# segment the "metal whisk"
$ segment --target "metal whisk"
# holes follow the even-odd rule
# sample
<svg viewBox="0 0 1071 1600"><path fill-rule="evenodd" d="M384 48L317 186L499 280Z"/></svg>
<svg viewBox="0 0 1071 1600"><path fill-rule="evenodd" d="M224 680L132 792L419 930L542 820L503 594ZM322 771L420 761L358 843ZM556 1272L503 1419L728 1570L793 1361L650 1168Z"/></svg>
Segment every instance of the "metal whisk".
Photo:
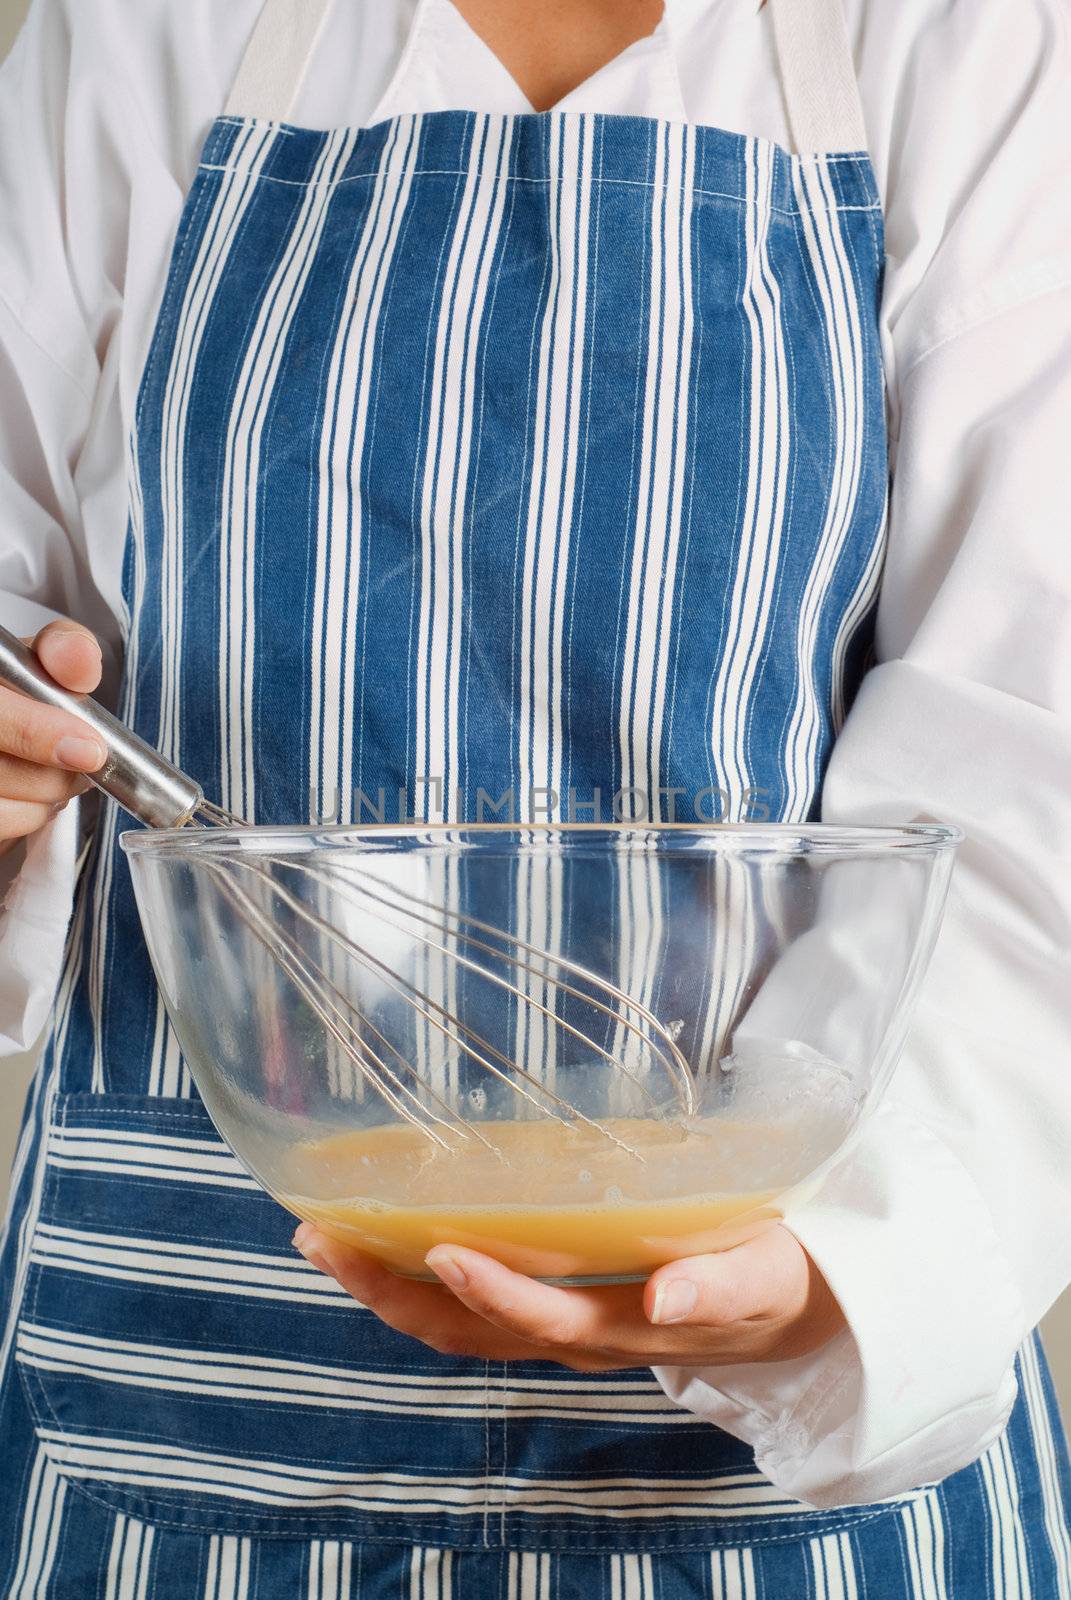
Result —
<svg viewBox="0 0 1071 1600"><path fill-rule="evenodd" d="M490 1142L420 1075L414 1065L334 980L331 957L322 962L288 928L293 924L315 933L326 950L362 967L464 1058L533 1107L564 1122L593 1128L617 1145L623 1142L606 1126L583 1113L432 995L423 991L380 950L340 932L285 881L273 867L306 877L365 917L414 939L457 971L476 975L518 1008L530 1008L589 1051L614 1067L652 1107L658 1106L643 1073L559 1010L562 999L594 1012L608 1032L644 1049L648 1067L658 1062L676 1093L675 1113L689 1115L695 1110L692 1074L670 1031L639 1001L577 962L526 942L484 920L426 901L369 871L311 865L302 859L259 851L238 862L249 874L249 890L222 871L218 872L230 904L295 985L326 1032L363 1079L405 1120L442 1146L457 1138ZM90 781L150 828L208 827L245 830L250 825L206 800L199 784L159 754L92 698L71 694L52 681L29 648L0 626L0 684L81 718L103 742L109 756ZM523 986L525 978L556 998L553 1007Z"/></svg>

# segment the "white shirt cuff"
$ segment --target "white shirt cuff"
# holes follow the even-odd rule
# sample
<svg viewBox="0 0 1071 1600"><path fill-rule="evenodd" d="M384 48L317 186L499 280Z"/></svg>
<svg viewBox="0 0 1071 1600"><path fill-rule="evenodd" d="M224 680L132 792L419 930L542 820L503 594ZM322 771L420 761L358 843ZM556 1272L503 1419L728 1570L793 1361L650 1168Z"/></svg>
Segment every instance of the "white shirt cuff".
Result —
<svg viewBox="0 0 1071 1600"><path fill-rule="evenodd" d="M889 1097L873 1111L846 1160L833 1169L814 1196L791 1210L785 1221L814 1259L844 1309L849 1331L800 1360L701 1369L657 1368L654 1373L670 1399L753 1446L759 1468L783 1492L817 1507L872 1503L946 1476L972 1462L1001 1433L1015 1398L1014 1355L1029 1329L991 1217L974 1183L953 1152Z"/></svg>
<svg viewBox="0 0 1071 1600"><path fill-rule="evenodd" d="M31 1049L44 1026L60 972L72 902L79 834L77 803L73 803L7 857L0 859L0 872L18 867L7 883L0 920L0 1057Z"/></svg>

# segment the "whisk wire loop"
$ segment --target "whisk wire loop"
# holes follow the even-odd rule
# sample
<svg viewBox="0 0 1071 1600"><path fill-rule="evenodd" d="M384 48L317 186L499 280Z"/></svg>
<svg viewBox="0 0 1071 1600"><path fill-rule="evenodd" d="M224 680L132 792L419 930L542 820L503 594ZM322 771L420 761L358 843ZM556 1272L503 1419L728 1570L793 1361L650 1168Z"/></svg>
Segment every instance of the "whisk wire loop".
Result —
<svg viewBox="0 0 1071 1600"><path fill-rule="evenodd" d="M293 857L257 851L239 862L299 924L366 970L465 1057L536 1110L568 1123L584 1123L619 1147L624 1142L604 1124L586 1115L539 1078L364 944L343 933L282 881L284 870L302 876L380 926L420 942L425 950L486 982L612 1066L657 1111L659 1103L642 1076L616 1053L560 1012L557 1001L567 998L594 1011L642 1046L652 1062L659 1062L674 1088L677 1112L694 1113L694 1084L688 1064L672 1036L649 1009L618 986L563 954L550 952L480 918L429 902L372 872L314 867ZM220 867L232 904L297 987L326 1030L365 1081L404 1119L440 1145L474 1136L485 1144L492 1144L439 1093L305 947L233 880L233 871ZM196 825L241 830L244 822L204 799L189 819ZM488 962L506 963L518 977L532 977L555 992L553 1008Z"/></svg>

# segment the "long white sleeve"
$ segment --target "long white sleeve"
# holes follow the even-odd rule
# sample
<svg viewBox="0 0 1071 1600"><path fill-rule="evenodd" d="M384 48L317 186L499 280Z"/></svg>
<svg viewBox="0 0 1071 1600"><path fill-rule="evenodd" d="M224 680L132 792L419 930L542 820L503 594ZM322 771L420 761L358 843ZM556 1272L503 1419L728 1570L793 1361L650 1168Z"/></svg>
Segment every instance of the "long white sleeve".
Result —
<svg viewBox="0 0 1071 1600"><path fill-rule="evenodd" d="M839 1297L851 1330L811 1358L785 1365L659 1373L676 1400L755 1445L759 1466L785 1490L821 1506L874 1500L947 1475L973 1460L998 1436L1015 1398L1015 1351L1071 1277L1071 1236L1062 1224L1071 1198L1071 562L1066 527L1071 494L1071 190L1067 179L1069 70L1066 33L1036 28L1033 62L1010 60L1004 105L993 105L992 157L967 181L941 242L914 292L887 308L895 451L888 558L879 613L876 657L835 748L823 794L823 818L842 822L953 821L966 831L943 930L905 1051L887 1097L859 1143L816 1194L787 1218ZM920 247L899 235L890 215L890 249ZM1061 20L1038 6L1033 21ZM891 284L894 301L911 264Z"/></svg>
<svg viewBox="0 0 1071 1600"><path fill-rule="evenodd" d="M118 640L115 614L101 596L87 542L84 509L113 482L113 457L123 438L113 411L98 406L102 365L109 359L109 334L117 316L118 286L108 283L108 257L114 254L114 217L79 214L87 199L77 171L105 158L92 95L79 95L70 39L56 11L38 7L0 74L0 377L0 620L19 633L32 634L56 614L75 616L100 635L114 682ZM72 806L49 826L4 858L5 895L0 920L0 1055L29 1046L42 1027L58 971L70 908L77 840L77 809ZM121 204L121 185L100 183L95 175L90 186Z"/></svg>
<svg viewBox="0 0 1071 1600"><path fill-rule="evenodd" d="M34 0L24 29L0 73L0 623L28 635L59 613L90 626L105 646L105 699L114 693L119 666L127 508L126 446L178 219L208 126L223 104L261 0L187 0ZM0 1056L25 1047L41 1031L54 991L72 899L77 827L73 807L0 865ZM336 7L341 36L312 74L310 120L316 120L317 99L342 120L366 115L397 55L401 0L381 0L376 6Z"/></svg>
<svg viewBox="0 0 1071 1600"><path fill-rule="evenodd" d="M117 591L125 521L122 503L123 430L114 378L129 180L112 157L120 117L132 114L130 98L108 113L101 83L85 60L86 43L60 5L36 5L0 75L0 438L0 620L20 634L33 634L54 616L72 616L93 629L106 655L106 693L114 686L118 663ZM3 859L5 899L0 917L0 1055L29 1046L42 1028L58 974L74 883L78 809L71 805L58 819Z"/></svg>

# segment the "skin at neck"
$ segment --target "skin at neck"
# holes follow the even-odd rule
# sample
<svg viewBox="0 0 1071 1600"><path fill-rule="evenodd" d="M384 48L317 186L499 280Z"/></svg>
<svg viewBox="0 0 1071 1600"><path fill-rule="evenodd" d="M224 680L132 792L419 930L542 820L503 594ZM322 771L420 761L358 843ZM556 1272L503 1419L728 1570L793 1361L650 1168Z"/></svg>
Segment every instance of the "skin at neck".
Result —
<svg viewBox="0 0 1071 1600"><path fill-rule="evenodd" d="M536 111L547 111L635 41L653 33L663 15L663 0L452 0L460 13L511 75Z"/></svg>

